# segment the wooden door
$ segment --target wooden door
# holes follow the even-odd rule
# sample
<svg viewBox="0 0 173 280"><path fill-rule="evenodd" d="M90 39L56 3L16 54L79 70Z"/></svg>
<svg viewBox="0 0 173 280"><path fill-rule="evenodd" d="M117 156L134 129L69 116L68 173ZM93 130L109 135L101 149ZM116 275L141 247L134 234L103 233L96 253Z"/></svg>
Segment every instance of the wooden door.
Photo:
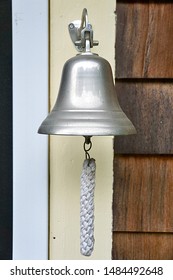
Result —
<svg viewBox="0 0 173 280"><path fill-rule="evenodd" d="M173 16L173 3L166 1L117 1L116 69L116 90L121 106L134 124L137 130L137 135L115 137L114 146L114 184L113 207L113 242L112 259L166 259L164 260L173 259L173 160L172 156L173 152Z"/></svg>

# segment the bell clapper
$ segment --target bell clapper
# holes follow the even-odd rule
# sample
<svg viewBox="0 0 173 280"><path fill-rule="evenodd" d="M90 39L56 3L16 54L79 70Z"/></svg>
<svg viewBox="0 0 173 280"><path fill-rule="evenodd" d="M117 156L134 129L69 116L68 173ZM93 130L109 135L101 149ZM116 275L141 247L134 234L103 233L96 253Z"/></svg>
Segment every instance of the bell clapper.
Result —
<svg viewBox="0 0 173 280"><path fill-rule="evenodd" d="M89 151L91 150L92 146L91 137L93 136L83 136L85 137L85 141L83 145L84 150L85 154L85 159L91 160L89 159L91 159L90 156ZM86 145L89 145L89 147L86 147Z"/></svg>

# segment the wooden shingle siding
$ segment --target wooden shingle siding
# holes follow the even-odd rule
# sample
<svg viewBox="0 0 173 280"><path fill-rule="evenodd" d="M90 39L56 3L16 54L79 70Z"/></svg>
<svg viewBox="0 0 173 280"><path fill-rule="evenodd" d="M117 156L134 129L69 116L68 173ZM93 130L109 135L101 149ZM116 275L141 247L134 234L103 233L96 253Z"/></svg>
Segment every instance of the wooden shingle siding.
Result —
<svg viewBox="0 0 173 280"><path fill-rule="evenodd" d="M173 43L173 16L172 18L173 11L173 7L172 3L165 1L125 1L118 1L117 8L117 14L118 22L117 27L116 50L116 78L173 78L173 53L172 49Z"/></svg>
<svg viewBox="0 0 173 280"><path fill-rule="evenodd" d="M115 156L114 163L114 176L115 180L113 205L114 211L113 229L116 231L159 232L173 232L173 171L173 159L168 156L132 156Z"/></svg>
<svg viewBox="0 0 173 280"><path fill-rule="evenodd" d="M114 233L113 238L113 259L130 260L172 260L173 258L173 234L157 233L146 233L140 232L142 233L135 232L131 233L127 232L116 232L118 233Z"/></svg>
<svg viewBox="0 0 173 280"><path fill-rule="evenodd" d="M137 129L137 135L131 135L126 137L122 136L115 137L115 152L122 154L173 154L173 82L169 81L160 82L159 80L151 81L150 79L147 81L141 81L128 79L126 82L116 80L116 91L121 107L132 121Z"/></svg>
<svg viewBox="0 0 173 280"><path fill-rule="evenodd" d="M173 4L169 1L117 1L117 12L116 49L116 91L120 104L124 111L134 124L137 130L137 135L123 136L115 137L114 144L114 181L113 204L113 238L112 259L127 259L131 260L140 259L158 259L173 260L173 254L173 142L173 31Z"/></svg>

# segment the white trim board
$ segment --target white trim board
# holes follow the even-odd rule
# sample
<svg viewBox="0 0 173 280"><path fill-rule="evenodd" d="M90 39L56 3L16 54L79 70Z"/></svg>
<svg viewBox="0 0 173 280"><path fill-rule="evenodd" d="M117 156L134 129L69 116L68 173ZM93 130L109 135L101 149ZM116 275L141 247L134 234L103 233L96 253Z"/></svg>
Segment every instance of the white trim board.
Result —
<svg viewBox="0 0 173 280"><path fill-rule="evenodd" d="M13 259L48 259L48 142L47 136L37 135L37 130L41 122L47 114L48 110L48 0L12 0L13 43Z"/></svg>

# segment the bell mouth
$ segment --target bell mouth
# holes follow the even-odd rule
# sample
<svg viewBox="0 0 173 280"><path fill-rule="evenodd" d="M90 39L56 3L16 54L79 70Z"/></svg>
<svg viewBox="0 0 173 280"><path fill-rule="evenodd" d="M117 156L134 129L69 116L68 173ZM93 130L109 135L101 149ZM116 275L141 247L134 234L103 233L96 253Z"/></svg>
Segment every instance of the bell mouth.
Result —
<svg viewBox="0 0 173 280"><path fill-rule="evenodd" d="M59 110L57 111L53 110L43 122L39 128L38 133L42 134L59 135L69 135L99 136L106 136L123 135L136 134L136 130L131 122L122 111L102 111L104 110L96 111L72 111L74 110L68 111Z"/></svg>

